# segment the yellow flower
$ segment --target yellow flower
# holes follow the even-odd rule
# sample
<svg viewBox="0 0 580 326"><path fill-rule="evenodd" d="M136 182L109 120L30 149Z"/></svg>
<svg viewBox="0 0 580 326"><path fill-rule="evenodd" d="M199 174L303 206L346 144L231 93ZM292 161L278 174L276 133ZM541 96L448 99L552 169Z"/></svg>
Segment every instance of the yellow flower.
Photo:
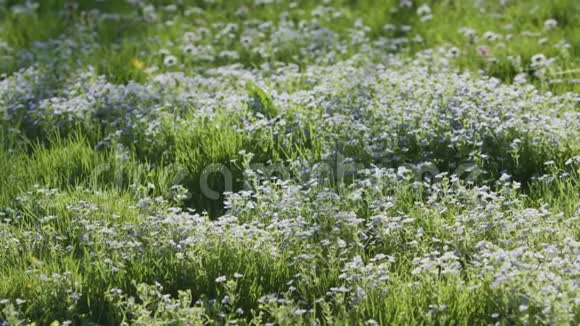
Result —
<svg viewBox="0 0 580 326"><path fill-rule="evenodd" d="M140 60L136 58L133 58L131 61L131 65L135 68L139 70L141 70L145 69L145 64Z"/></svg>

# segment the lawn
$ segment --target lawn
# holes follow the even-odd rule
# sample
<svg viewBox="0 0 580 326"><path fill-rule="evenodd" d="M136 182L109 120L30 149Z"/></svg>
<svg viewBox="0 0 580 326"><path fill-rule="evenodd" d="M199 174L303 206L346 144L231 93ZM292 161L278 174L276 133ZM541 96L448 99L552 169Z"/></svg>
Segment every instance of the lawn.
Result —
<svg viewBox="0 0 580 326"><path fill-rule="evenodd" d="M573 0L423 0L236 0L37 0L0 0L0 321L5 325L326 325L576 325L580 323L580 2Z"/></svg>

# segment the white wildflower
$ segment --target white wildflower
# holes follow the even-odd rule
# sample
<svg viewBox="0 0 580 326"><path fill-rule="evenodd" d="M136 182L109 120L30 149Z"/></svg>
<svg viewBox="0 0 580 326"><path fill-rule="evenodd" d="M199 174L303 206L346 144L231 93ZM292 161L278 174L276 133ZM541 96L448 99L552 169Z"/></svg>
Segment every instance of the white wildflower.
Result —
<svg viewBox="0 0 580 326"><path fill-rule="evenodd" d="M549 19L544 22L544 29L547 31L555 29L558 25L558 22L554 19Z"/></svg>
<svg viewBox="0 0 580 326"><path fill-rule="evenodd" d="M418 8L417 11L417 15L422 16L426 16L431 14L431 9L428 4L424 4Z"/></svg>
<svg viewBox="0 0 580 326"><path fill-rule="evenodd" d="M177 58L175 56L169 55L164 58L164 65L168 67L171 67L176 65L177 63Z"/></svg>

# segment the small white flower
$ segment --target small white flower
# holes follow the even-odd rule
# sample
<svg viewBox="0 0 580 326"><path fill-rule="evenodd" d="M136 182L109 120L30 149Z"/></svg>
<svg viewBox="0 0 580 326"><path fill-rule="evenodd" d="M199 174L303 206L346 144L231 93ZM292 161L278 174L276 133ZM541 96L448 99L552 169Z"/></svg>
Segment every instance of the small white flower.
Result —
<svg viewBox="0 0 580 326"><path fill-rule="evenodd" d="M366 291L360 287L357 287L355 290L355 301L359 302L365 298L366 296Z"/></svg>
<svg viewBox="0 0 580 326"><path fill-rule="evenodd" d="M224 283L226 280L226 276L224 275L222 276L220 276L215 279L215 282L218 283Z"/></svg>
<svg viewBox="0 0 580 326"><path fill-rule="evenodd" d="M545 65L547 60L545 55L541 54L535 54L531 59L531 63L532 67L542 66Z"/></svg>
<svg viewBox="0 0 580 326"><path fill-rule="evenodd" d="M557 27L558 26L558 22L554 19L549 19L544 22L544 29L548 31L553 29Z"/></svg>
<svg viewBox="0 0 580 326"><path fill-rule="evenodd" d="M411 8L413 5L412 1L408 0L401 0L400 3L400 7L403 8Z"/></svg>
<svg viewBox="0 0 580 326"><path fill-rule="evenodd" d="M551 160L544 162L544 165L548 166L552 166L555 165L555 161Z"/></svg>
<svg viewBox="0 0 580 326"><path fill-rule="evenodd" d="M426 4L424 4L417 9L417 14L420 16L426 16L431 14L431 8Z"/></svg>
<svg viewBox="0 0 580 326"><path fill-rule="evenodd" d="M177 58L175 56L169 55L164 59L164 65L168 67L169 67L173 66L177 64Z"/></svg>
<svg viewBox="0 0 580 326"><path fill-rule="evenodd" d="M300 316L304 315L307 311L308 310L302 309L295 309L293 313L296 315Z"/></svg>
<svg viewBox="0 0 580 326"><path fill-rule="evenodd" d="M499 180L502 182L508 182L511 178L511 176L505 173L502 173L502 174Z"/></svg>
<svg viewBox="0 0 580 326"><path fill-rule="evenodd" d="M466 37L475 37L477 34L475 30L470 28L463 27L459 29L459 32L463 34Z"/></svg>
<svg viewBox="0 0 580 326"><path fill-rule="evenodd" d="M456 47L451 47L453 48L449 49L449 56L453 58L455 58L459 57L460 53L460 50Z"/></svg>
<svg viewBox="0 0 580 326"><path fill-rule="evenodd" d="M525 73L518 73L514 78L514 83L518 84L522 84L527 83L527 74Z"/></svg>
<svg viewBox="0 0 580 326"><path fill-rule="evenodd" d="M195 50L195 46L192 45L192 44L188 44L183 47L183 53L189 55L193 54Z"/></svg>
<svg viewBox="0 0 580 326"><path fill-rule="evenodd" d="M244 36L240 38L240 42L242 46L247 47L251 46L252 40L250 37Z"/></svg>
<svg viewBox="0 0 580 326"><path fill-rule="evenodd" d="M493 32L487 31L489 32L484 33L483 36L484 39L489 42L495 42L499 37L499 35Z"/></svg>

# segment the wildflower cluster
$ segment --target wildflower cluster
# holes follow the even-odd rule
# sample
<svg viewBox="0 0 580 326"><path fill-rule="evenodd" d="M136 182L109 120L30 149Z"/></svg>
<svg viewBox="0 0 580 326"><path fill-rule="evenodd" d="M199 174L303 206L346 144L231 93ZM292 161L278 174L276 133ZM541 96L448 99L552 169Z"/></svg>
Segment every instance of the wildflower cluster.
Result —
<svg viewBox="0 0 580 326"><path fill-rule="evenodd" d="M580 221L580 100L567 65L576 60L567 39L572 19L557 6L537 7L533 23L482 29L458 19L450 33L435 32L445 14L460 15L443 2L387 1L379 11L364 1L357 5L331 0L303 3L267 0L232 2L211 0L166 2L131 0L92 5L79 1L0 1L0 35L0 286L0 321L9 324L241 324L573 324L579 321ZM458 11L502 21L516 8L528 8L526 4L475 2ZM32 38L27 31L47 22L53 27ZM20 29L23 40L10 33ZM518 45L534 43L520 52Z"/></svg>

